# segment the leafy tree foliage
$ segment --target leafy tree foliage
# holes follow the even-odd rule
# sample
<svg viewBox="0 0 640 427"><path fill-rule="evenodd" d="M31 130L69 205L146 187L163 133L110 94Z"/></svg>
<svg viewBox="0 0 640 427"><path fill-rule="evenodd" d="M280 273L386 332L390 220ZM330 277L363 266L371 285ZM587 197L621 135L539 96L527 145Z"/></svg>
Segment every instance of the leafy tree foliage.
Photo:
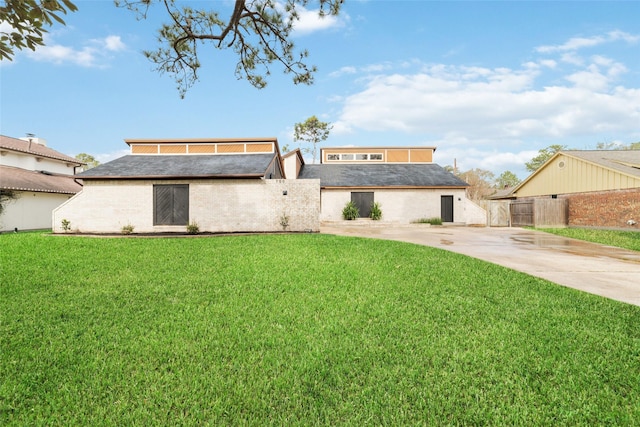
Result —
<svg viewBox="0 0 640 427"><path fill-rule="evenodd" d="M14 49L21 50L27 48L33 50L44 45L43 37L49 27L53 25L54 21L66 25L61 16L77 10L77 6L69 0L3 0L4 5L0 6L0 23L5 22L11 29L7 31L0 31L0 60L13 60L14 54Z"/></svg>
<svg viewBox="0 0 640 427"><path fill-rule="evenodd" d="M496 188L499 189L510 188L514 187L520 183L519 178L512 172L507 170L500 174L496 180Z"/></svg>
<svg viewBox="0 0 640 427"><path fill-rule="evenodd" d="M17 193L12 190L4 189L0 189L0 216L5 210L6 206L9 202L18 198L18 197Z"/></svg>
<svg viewBox="0 0 640 427"><path fill-rule="evenodd" d="M178 6L176 0L114 0L117 6L126 8L136 13L139 19L145 19L151 6L158 5L166 11L170 21L162 25L158 33L159 49L144 52L145 56L156 65L156 70L174 76L181 98L198 79L198 71L201 65L198 48L207 43L218 49L232 49L239 57L235 72L238 78L245 78L256 88L264 88L267 82L265 77L270 75L273 62L282 64L285 73L292 74L294 83L312 84L316 67L307 65L308 52L304 50L297 52L291 37L292 30L300 18L299 11L310 3L318 3L320 17L338 14L343 0L235 0L233 12L227 17L222 17L217 11L191 7L187 5Z"/></svg>
<svg viewBox="0 0 640 427"><path fill-rule="evenodd" d="M493 183L495 179L495 175L491 171L475 168L457 175L458 177L470 185L467 188L467 197L472 200L481 200L494 193L495 189Z"/></svg>
<svg viewBox="0 0 640 427"><path fill-rule="evenodd" d="M539 154L530 161L525 163L526 169L531 172L535 172L539 168L548 160L554 155L558 152L564 150L568 150L567 146L555 144L539 150Z"/></svg>
<svg viewBox="0 0 640 427"><path fill-rule="evenodd" d="M310 117L304 122L296 123L294 129L294 141L302 141L310 143L313 145L313 149L306 148L302 150L308 153L311 152L313 157L313 163L316 163L317 153L317 145L318 143L327 139L332 127L329 123L320 121L315 115Z"/></svg>
<svg viewBox="0 0 640 427"><path fill-rule="evenodd" d="M99 161L95 159L95 157L86 153L79 153L74 157L78 160L86 164L87 165L83 168L86 170L90 169L99 165L100 163Z"/></svg>
<svg viewBox="0 0 640 427"><path fill-rule="evenodd" d="M600 142L596 144L596 150L640 150L640 142L631 143L627 145L610 142Z"/></svg>
<svg viewBox="0 0 640 427"><path fill-rule="evenodd" d="M157 6L167 15L168 21L158 31L158 41L160 45L156 50L144 51L145 56L155 64L158 72L171 74L182 98L197 80L201 63L198 49L206 44L222 50L231 49L238 55L235 74L239 79L244 78L256 88L264 88L274 63L282 65L285 73L293 75L293 83L312 84L316 67L307 64L308 52L304 50L297 51L290 35L300 18L300 9L311 4L317 5L319 17L339 15L343 0L235 0L233 10L229 16L222 16L218 11L209 9L208 2L197 2L186 5L178 0L114 0L116 6L132 10L139 19L145 19L150 9ZM70 0L5 0L0 8L0 22L6 22L12 30L0 32L0 60L13 60L14 49L21 50L25 48L33 50L44 45L43 36L54 22L66 25L61 16L77 10L77 6ZM194 8L192 4L204 6ZM215 1L210 3L219 6Z"/></svg>

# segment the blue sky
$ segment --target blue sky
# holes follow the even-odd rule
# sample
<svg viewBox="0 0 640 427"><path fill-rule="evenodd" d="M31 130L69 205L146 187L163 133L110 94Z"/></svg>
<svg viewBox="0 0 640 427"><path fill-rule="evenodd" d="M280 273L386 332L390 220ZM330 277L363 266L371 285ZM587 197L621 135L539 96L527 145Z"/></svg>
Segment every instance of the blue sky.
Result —
<svg viewBox="0 0 640 427"><path fill-rule="evenodd" d="M478 167L499 174L507 169L525 179L524 163L553 143L577 149L592 149L598 142L629 144L640 140L640 1L442 1L368 1L346 0L338 19L303 19L295 35L296 46L310 50L309 62L319 67L314 86L297 86L275 66L266 89L258 90L234 76L236 60L232 53L201 47L202 68L199 82L181 99L170 76L158 74L140 52L156 47L155 34L164 17L159 9L153 10L147 21L138 21L130 11L116 8L111 1L75 0L80 10L66 17L67 25L51 28L46 48L18 53L14 61L0 64L1 103L0 133L17 138L31 132L47 140L49 146L71 156L84 151L104 162L126 154L125 138L188 138L277 137L281 146L297 147L292 138L294 124L314 115L334 125L325 146L436 146L435 161L443 166L456 164L462 171ZM193 5L229 10L230 1L190 1Z"/></svg>

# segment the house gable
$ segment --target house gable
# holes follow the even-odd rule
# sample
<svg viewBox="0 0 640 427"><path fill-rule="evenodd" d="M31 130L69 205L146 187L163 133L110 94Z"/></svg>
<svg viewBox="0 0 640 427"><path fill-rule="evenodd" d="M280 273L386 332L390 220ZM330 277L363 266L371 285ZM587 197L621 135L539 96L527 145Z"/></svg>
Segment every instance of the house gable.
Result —
<svg viewBox="0 0 640 427"><path fill-rule="evenodd" d="M592 151L562 151L557 153L542 166L514 189L514 193L518 198L540 196L618 190L636 188L640 188L640 169L634 165L640 164L640 151L615 151L596 150Z"/></svg>
<svg viewBox="0 0 640 427"><path fill-rule="evenodd" d="M284 169L286 178L291 179L297 179L302 167L305 163L305 162L300 149L296 149L282 156Z"/></svg>

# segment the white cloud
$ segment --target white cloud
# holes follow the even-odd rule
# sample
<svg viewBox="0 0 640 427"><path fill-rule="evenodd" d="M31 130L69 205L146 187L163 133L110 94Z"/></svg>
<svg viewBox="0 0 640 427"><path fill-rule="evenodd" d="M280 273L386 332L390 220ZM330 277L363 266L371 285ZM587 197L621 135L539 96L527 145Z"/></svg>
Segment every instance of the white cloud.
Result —
<svg viewBox="0 0 640 427"><path fill-rule="evenodd" d="M527 62L515 69L503 67L457 66L446 64L414 64L410 72L400 64L387 64L383 67L354 67L363 89L342 99L342 109L331 133L336 136L355 134L361 132L413 135L427 145L438 146L434 160L441 165L452 165L456 162L459 170L478 168L493 171L496 175L509 169L522 179L529 175L523 164L535 156L541 148L556 143L584 149L593 147L603 138L627 137L630 141L640 139L640 86L626 87L620 79L629 71L623 63L603 55L579 57L573 52L557 52L560 58L545 58Z"/></svg>
<svg viewBox="0 0 640 427"><path fill-rule="evenodd" d="M103 41L106 49L112 51L121 51L126 49L126 46L122 41L120 36L111 35L107 37Z"/></svg>
<svg viewBox="0 0 640 427"><path fill-rule="evenodd" d="M69 63L85 67L101 67L105 66L108 58L108 52L115 52L125 50L126 46L121 40L120 36L110 35L105 38L99 39L91 39L85 47L77 48L56 43L52 37L46 37L44 46L39 47L34 51L27 51L26 54L34 60L59 64Z"/></svg>
<svg viewBox="0 0 640 427"><path fill-rule="evenodd" d="M328 15L320 16L318 10L310 10L298 5L297 7L296 7L299 19L294 24L294 33L303 35L332 28L339 28L345 26L347 21L349 20L349 16L346 13L342 12L337 16Z"/></svg>
<svg viewBox="0 0 640 427"><path fill-rule="evenodd" d="M357 68L352 66L344 66L346 67L341 67L340 69L329 74L329 76L335 78L340 77L344 75L347 75L356 74L357 70Z"/></svg>
<svg viewBox="0 0 640 427"><path fill-rule="evenodd" d="M595 137L605 131L613 135L637 135L640 121L640 88L621 85L621 77L628 72L626 65L607 56L599 55L579 59L571 52L564 52L561 65L554 59L547 58L526 62L516 69L503 67L459 66L444 64L424 64L410 73L396 65L395 72L380 70L358 78L365 84L362 90L344 98L342 110L332 130L335 135L352 133L359 129L372 132L398 132L444 139L448 146L462 140L465 146L498 145L506 141L541 140L555 138ZM634 41L633 37L619 31L592 39ZM575 41L566 42L565 46L580 46L588 43ZM357 71L363 73L365 69L361 68Z"/></svg>
<svg viewBox="0 0 640 427"><path fill-rule="evenodd" d="M504 171L509 170L517 175L520 179L524 179L528 174L523 165L539 153L537 150L517 150L516 146L514 151L502 151L489 147L485 149L481 147L474 147L468 148L458 145L451 147L449 140L443 140L436 143L439 147L434 154L434 161L443 166L456 166L459 171L464 171L476 168L492 171L497 176Z"/></svg>
<svg viewBox="0 0 640 427"><path fill-rule="evenodd" d="M592 47L607 43L618 41L624 41L631 44L637 43L640 39L640 36L633 35L620 31L612 31L607 34L589 37L575 37L560 45L554 45L540 46L535 48L536 51L542 53L549 53L575 51L580 49Z"/></svg>

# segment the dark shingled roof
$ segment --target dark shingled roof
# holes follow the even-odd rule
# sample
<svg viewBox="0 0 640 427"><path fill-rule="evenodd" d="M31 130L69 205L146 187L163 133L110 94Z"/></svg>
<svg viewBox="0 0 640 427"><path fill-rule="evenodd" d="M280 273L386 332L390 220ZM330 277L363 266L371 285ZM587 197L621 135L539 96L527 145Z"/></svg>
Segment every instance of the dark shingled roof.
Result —
<svg viewBox="0 0 640 427"><path fill-rule="evenodd" d="M82 186L74 180L75 176L48 173L48 172L31 171L20 168L5 166L0 166L0 188L4 189L20 191L27 191L53 193L72 194L78 193L82 190Z"/></svg>
<svg viewBox="0 0 640 427"><path fill-rule="evenodd" d="M261 177L265 175L268 168L275 157L275 153L262 154L207 155L128 155L98 166L76 175L80 178L85 179L114 178L188 178L255 177Z"/></svg>
<svg viewBox="0 0 640 427"><path fill-rule="evenodd" d="M299 175L299 179L320 179L322 187L465 187L469 185L437 164L322 164L320 165L304 165Z"/></svg>

